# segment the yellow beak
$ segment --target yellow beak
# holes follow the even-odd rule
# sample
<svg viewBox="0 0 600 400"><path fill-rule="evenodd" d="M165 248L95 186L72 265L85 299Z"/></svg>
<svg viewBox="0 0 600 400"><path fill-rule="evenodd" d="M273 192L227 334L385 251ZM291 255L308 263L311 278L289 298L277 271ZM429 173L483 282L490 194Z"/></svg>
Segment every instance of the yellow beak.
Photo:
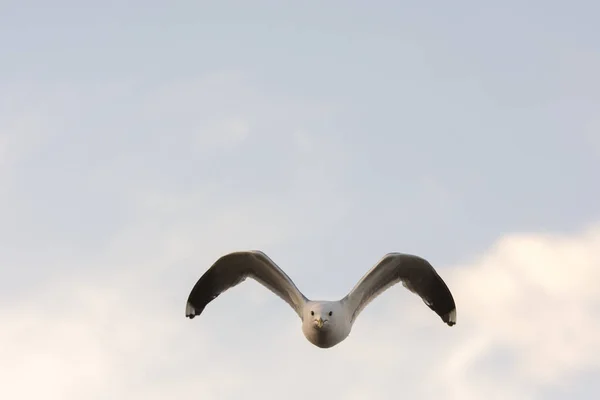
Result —
<svg viewBox="0 0 600 400"><path fill-rule="evenodd" d="M321 328L323 326L324 320L323 322L322 318L320 318L317 320L317 324L318 328Z"/></svg>

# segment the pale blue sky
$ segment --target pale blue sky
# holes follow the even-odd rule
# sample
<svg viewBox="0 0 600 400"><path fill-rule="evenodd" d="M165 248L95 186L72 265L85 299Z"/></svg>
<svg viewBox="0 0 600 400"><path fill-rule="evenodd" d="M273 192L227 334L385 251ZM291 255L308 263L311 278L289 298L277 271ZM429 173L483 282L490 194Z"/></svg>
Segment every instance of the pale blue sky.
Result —
<svg viewBox="0 0 600 400"><path fill-rule="evenodd" d="M251 332L260 350L278 356L268 337L276 335L302 352L306 349L299 328L278 332L277 318L296 328L294 314L263 288L252 283L232 290L209 306L210 315L236 331L225 335L218 324L183 319L183 304L193 284L220 254L242 248L261 248L283 267L308 297L341 298L380 256L390 251L412 252L428 258L442 273L457 270L453 286L461 290L460 269L488 254L501 239L513 233L564 234L576 239L600 222L600 46L599 5L591 1L502 2L489 7L475 1L435 2L299 2L127 2L1 2L0 10L0 298L16 311L35 299L68 319L69 291L56 298L55 285L113 291L132 309L163 309L156 318L187 338L202 334L205 346L231 352L218 369L254 373L257 394L262 370L235 357L225 339L247 346L239 331ZM551 383L505 374L502 360L491 353L478 360L486 365L484 381L505 380L514 397L560 399L572 390L589 399L600 387L586 376L599 370L598 363L580 365L582 373L562 372ZM450 333L426 319L429 311L417 301L411 304L435 333L423 337L410 321L389 326L410 338L411 351L430 351L431 341L470 340L469 332ZM372 303L370 319L386 330L385 313L413 298L394 287L394 294ZM183 349L171 349L177 356L169 361L168 350L158 356L169 366L158 375L181 377ZM338 362L354 352L352 336L340 351L317 355ZM273 314L273 333L250 318L253 311ZM143 394L125 386L115 389L114 398L136 398ZM222 385L205 398L237 398ZM458 293L459 324L464 303L480 300ZM492 393L481 390L454 394L461 398ZM152 363L141 361L130 368L148 372ZM372 381L364 384L381 387L380 399L391 395L387 388ZM360 340L365 351L373 339L367 331ZM564 393L552 385L569 377ZM194 382L203 374L185 367ZM595 311L600 299L596 296L586 304ZM42 326L54 321L44 309ZM414 398L427 395L407 385ZM354 373L367 368L354 359ZM15 337L24 337L15 319ZM411 367L398 362L398 374ZM153 338L159 348L167 336ZM99 344L92 327L89 341ZM58 303L42 301L44 293ZM588 353L600 355L600 344ZM592 250L587 260L600 260ZM249 325L237 326L237 317ZM69 320L90 327L86 321Z"/></svg>

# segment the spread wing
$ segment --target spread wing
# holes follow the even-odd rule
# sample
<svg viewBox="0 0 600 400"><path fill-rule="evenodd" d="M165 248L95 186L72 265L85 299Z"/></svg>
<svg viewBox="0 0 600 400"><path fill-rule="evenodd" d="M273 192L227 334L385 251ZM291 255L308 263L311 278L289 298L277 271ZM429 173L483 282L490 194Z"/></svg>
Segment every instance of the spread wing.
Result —
<svg viewBox="0 0 600 400"><path fill-rule="evenodd" d="M186 317L191 319L200 314L209 303L225 291L239 284L249 277L262 284L289 304L302 319L302 308L307 299L298 289L290 278L268 257L263 252L255 250L253 251L239 251L222 256L202 275L193 288L188 298L186 309Z"/></svg>
<svg viewBox="0 0 600 400"><path fill-rule="evenodd" d="M371 270L367 272L346 297L342 300L351 311L351 318L352 324L361 311L374 299L390 287L401 281L406 288L420 297L430 309L437 313L446 324L453 326L456 322L456 309L453 297L446 284L427 260L414 255L398 253L389 253L382 258Z"/></svg>

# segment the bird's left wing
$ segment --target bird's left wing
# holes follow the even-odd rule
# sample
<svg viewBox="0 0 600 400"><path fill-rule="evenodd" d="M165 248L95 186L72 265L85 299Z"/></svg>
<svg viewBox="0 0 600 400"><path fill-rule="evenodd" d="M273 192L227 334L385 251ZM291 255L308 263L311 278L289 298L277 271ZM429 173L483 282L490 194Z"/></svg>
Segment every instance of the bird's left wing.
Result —
<svg viewBox="0 0 600 400"><path fill-rule="evenodd" d="M342 301L350 310L352 324L360 312L377 296L393 285L401 281L406 288L420 297L430 309L437 313L445 323L452 327L456 322L456 309L453 297L446 284L427 260L414 255L398 253L389 253L382 258L371 270L367 272L350 292Z"/></svg>

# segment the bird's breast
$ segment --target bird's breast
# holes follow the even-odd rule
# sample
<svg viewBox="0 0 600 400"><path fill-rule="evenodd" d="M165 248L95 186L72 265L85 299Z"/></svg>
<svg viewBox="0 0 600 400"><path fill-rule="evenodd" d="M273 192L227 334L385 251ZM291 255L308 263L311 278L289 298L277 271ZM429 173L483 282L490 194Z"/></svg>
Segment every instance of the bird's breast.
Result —
<svg viewBox="0 0 600 400"><path fill-rule="evenodd" d="M303 327L303 332L308 341L314 345L321 348L329 348L334 346L342 341L348 334L332 329L319 329L313 326L309 326L307 327Z"/></svg>

